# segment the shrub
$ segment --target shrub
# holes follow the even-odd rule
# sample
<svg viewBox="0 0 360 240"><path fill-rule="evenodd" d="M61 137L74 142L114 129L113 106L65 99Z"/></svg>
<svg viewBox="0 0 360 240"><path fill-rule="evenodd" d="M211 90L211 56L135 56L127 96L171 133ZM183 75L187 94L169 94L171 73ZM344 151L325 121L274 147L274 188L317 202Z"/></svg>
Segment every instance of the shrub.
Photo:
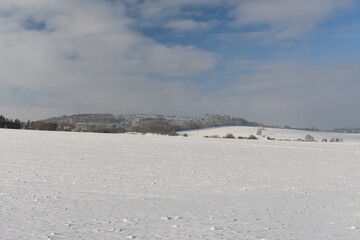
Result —
<svg viewBox="0 0 360 240"><path fill-rule="evenodd" d="M211 136L209 137L211 138L221 138L217 135L213 135Z"/></svg>
<svg viewBox="0 0 360 240"><path fill-rule="evenodd" d="M255 140L259 139L256 137L257 136L251 135L246 139Z"/></svg>
<svg viewBox="0 0 360 240"><path fill-rule="evenodd" d="M333 138L329 141L332 142L343 142L343 139L335 138Z"/></svg>
<svg viewBox="0 0 360 240"><path fill-rule="evenodd" d="M231 133L227 134L224 138L233 139L235 139L235 136L232 134Z"/></svg>
<svg viewBox="0 0 360 240"><path fill-rule="evenodd" d="M314 137L310 135L306 135L304 139L304 141L309 142L316 142L315 138Z"/></svg>

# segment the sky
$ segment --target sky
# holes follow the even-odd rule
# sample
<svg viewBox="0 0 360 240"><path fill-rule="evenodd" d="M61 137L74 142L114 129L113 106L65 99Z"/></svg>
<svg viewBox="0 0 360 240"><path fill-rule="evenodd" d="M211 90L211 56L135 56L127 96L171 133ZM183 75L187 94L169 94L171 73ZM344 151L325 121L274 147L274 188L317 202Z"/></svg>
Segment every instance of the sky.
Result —
<svg viewBox="0 0 360 240"><path fill-rule="evenodd" d="M330 128L347 127L360 127L360 1L353 0L163 0L0 0L0 115L23 120L37 120L55 116L83 113L109 113L113 114L146 113L186 116L202 116L206 114L225 114L263 123L281 126Z"/></svg>

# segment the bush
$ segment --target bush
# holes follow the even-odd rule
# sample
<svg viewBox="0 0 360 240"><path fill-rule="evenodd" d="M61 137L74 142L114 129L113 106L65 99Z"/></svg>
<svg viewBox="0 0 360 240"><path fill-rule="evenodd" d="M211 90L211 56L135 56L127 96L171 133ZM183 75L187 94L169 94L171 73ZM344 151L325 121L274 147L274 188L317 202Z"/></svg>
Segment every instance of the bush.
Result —
<svg viewBox="0 0 360 240"><path fill-rule="evenodd" d="M235 139L235 136L232 134L231 133L227 134L224 138L233 139Z"/></svg>
<svg viewBox="0 0 360 240"><path fill-rule="evenodd" d="M251 135L246 139L255 140L259 139L256 137L257 136Z"/></svg>
<svg viewBox="0 0 360 240"><path fill-rule="evenodd" d="M211 138L221 138L217 135L213 135L211 136L209 137Z"/></svg>
<svg viewBox="0 0 360 240"><path fill-rule="evenodd" d="M309 142L316 142L315 138L314 137L310 135L306 135L304 139L304 141Z"/></svg>
<svg viewBox="0 0 360 240"><path fill-rule="evenodd" d="M343 142L343 139L335 138L333 138L329 141L332 142Z"/></svg>

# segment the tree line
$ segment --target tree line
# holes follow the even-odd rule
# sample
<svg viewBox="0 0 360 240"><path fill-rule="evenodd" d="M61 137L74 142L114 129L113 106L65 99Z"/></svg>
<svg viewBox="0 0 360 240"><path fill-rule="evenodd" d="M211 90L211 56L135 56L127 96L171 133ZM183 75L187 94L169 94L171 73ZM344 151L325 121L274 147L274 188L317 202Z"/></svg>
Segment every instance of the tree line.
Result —
<svg viewBox="0 0 360 240"><path fill-rule="evenodd" d="M16 119L14 120L5 118L3 115L0 115L0 128L18 129L24 128L23 127L24 125L20 120Z"/></svg>
<svg viewBox="0 0 360 240"><path fill-rule="evenodd" d="M66 123L59 123L47 121L22 122L17 119L14 120L5 118L3 115L0 115L0 128L19 129L43 130L48 131L79 131L74 124ZM140 120L136 126L131 127L130 131L142 133L154 133L166 135L176 135L176 131L175 127L170 124L166 119L160 118L146 118ZM85 124L85 126L81 126L81 131L87 132L110 133L121 133L126 132L126 130L118 126L111 124L96 124L98 125Z"/></svg>
<svg viewBox="0 0 360 240"><path fill-rule="evenodd" d="M0 115L0 128L15 129L24 129L43 130L58 130L58 127L56 123L48 123L43 121L39 121L31 122L32 121L23 122L18 119L15 119L15 120L7 118L2 115Z"/></svg>

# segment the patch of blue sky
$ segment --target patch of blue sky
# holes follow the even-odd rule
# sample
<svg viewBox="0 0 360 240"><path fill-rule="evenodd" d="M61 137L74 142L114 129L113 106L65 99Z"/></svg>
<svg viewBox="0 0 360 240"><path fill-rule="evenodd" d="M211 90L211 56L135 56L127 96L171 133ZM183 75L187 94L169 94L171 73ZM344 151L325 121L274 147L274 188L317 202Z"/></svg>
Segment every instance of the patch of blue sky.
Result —
<svg viewBox="0 0 360 240"><path fill-rule="evenodd" d="M47 27L46 23L45 22L36 20L32 18L28 18L23 22L22 26L23 24L24 29L28 30L39 31L45 31Z"/></svg>
<svg viewBox="0 0 360 240"><path fill-rule="evenodd" d="M311 51L309 51L308 61L313 63L326 64L336 64L343 63L360 62L360 49L358 45L360 39L326 39L328 40L319 41L311 43L309 49L310 47Z"/></svg>
<svg viewBox="0 0 360 240"><path fill-rule="evenodd" d="M183 7L182 11L184 14L185 12L184 17L191 17L193 20L198 21L222 21L222 22L226 21L230 21L232 18L228 12L232 9L225 5L223 6L215 6L217 7L209 6L198 6L190 5L188 6Z"/></svg>
<svg viewBox="0 0 360 240"><path fill-rule="evenodd" d="M336 64L343 63L360 62L360 47L359 43L360 39L360 25L357 26L352 26L349 28L323 28L320 33L319 33L311 39L309 41L303 42L297 45L297 50L292 52L288 52L289 56L295 57L297 56L313 64Z"/></svg>
<svg viewBox="0 0 360 240"><path fill-rule="evenodd" d="M322 23L318 28L316 32L307 39L302 41L297 44L297 51L298 56L302 56L309 62L313 64L340 63L346 63L360 61L360 47L359 43L360 39L360 15L358 14L359 8L349 11L345 14L339 14Z"/></svg>
<svg viewBox="0 0 360 240"><path fill-rule="evenodd" d="M287 48L289 46L280 45L272 46L262 45L253 41L253 39L249 39L246 35L247 33L257 31L263 31L268 27L264 25L250 26L245 26L241 28L236 28L222 25L214 28L208 31L186 32L175 32L169 29L159 27L145 28L141 29L141 33L145 36L150 38L160 43L171 46L171 45L194 46L207 51L219 53L227 58L234 58L263 59L273 59L277 55L274 53L280 49Z"/></svg>

